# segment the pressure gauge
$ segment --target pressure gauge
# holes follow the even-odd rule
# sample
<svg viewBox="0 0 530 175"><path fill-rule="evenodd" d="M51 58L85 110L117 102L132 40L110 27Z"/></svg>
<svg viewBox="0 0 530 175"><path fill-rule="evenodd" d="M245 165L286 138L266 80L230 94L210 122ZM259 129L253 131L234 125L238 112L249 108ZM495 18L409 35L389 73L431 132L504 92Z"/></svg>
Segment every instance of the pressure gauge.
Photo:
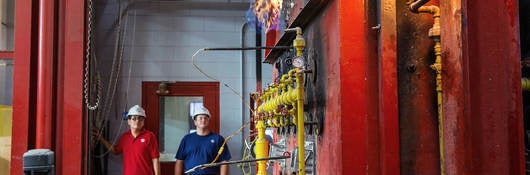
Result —
<svg viewBox="0 0 530 175"><path fill-rule="evenodd" d="M303 68L305 64L304 58L302 57L295 57L294 59L293 57L293 61L292 63L295 68Z"/></svg>

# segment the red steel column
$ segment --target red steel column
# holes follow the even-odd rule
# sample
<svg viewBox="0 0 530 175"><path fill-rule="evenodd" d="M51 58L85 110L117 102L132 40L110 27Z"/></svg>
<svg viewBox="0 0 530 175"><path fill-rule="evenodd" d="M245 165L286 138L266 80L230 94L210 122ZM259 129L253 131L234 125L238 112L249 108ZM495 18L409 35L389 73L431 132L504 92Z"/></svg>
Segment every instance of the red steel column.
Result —
<svg viewBox="0 0 530 175"><path fill-rule="evenodd" d="M396 0L381 0L379 6L386 9L382 10L380 16L381 22L380 26L379 65L379 91L380 104L379 113L379 124L381 144L381 174L387 175L392 174L397 174L400 170L400 150L399 127L398 95L397 64L397 26L396 7L403 7L401 6L396 6Z"/></svg>
<svg viewBox="0 0 530 175"><path fill-rule="evenodd" d="M54 48L55 4L55 0L40 0L39 9L39 21L38 54L38 69L37 92L37 111L36 116L37 120L36 133L36 148L52 148L52 124L53 82L53 72L55 68L53 64L55 46Z"/></svg>
<svg viewBox="0 0 530 175"><path fill-rule="evenodd" d="M465 81L469 79L467 73L464 73L467 62L464 59L464 51L466 48L463 42L468 41L463 39L466 34L467 29L463 29L462 20L462 16L467 16L463 10L462 0L440 1L441 17L442 48L443 80L443 98L444 125L445 170L446 174L467 174L466 167L469 167L466 156L472 156L467 152L472 149L471 139L466 139L470 136L466 136L467 129L471 119L465 116L470 116L469 107L470 109L469 98L466 94L469 94L469 83Z"/></svg>
<svg viewBox="0 0 530 175"><path fill-rule="evenodd" d="M467 11L467 21L463 21L467 28L465 39L469 39L466 43L468 54L464 54L464 58L467 62L467 72L469 76L469 94L470 110L468 130L467 134L471 136L472 146L469 151L472 173L481 174L525 174L525 166L524 155L522 105L521 74L518 14L518 0L494 0L486 2L466 1L467 5L463 11Z"/></svg>
<svg viewBox="0 0 530 175"><path fill-rule="evenodd" d="M34 54L31 42L34 40L32 33L33 5L32 0L15 0L15 39L13 56L14 58L14 72L13 91L13 118L12 129L11 153L10 174L23 174L23 165L22 163L23 155L28 149L28 145L32 143L34 133L30 131L30 116L35 113L33 106L29 104L34 101L32 97L33 93L29 91L33 88L31 82L33 78L31 74L31 59Z"/></svg>
<svg viewBox="0 0 530 175"><path fill-rule="evenodd" d="M379 76L377 51L378 41L374 35L375 31L371 29L373 23L372 19L374 11L370 10L375 1L363 1L338 0L338 14L339 36L335 47L339 47L339 54L335 63L327 63L331 66L339 62L337 66L329 67L329 80L332 77L339 77L337 90L333 82L328 82L328 101L336 104L327 104L326 127L328 122L339 122L339 139L334 144L340 143L341 157L340 163L342 164L341 169L338 174L381 174L381 131L379 123ZM336 38L329 38L333 41Z"/></svg>
<svg viewBox="0 0 530 175"><path fill-rule="evenodd" d="M522 108L520 50L519 45L518 0L498 0L488 1L450 0L448 1L440 1L441 13L441 23L444 78L443 76L444 102L445 140L446 174L525 174Z"/></svg>
<svg viewBox="0 0 530 175"><path fill-rule="evenodd" d="M83 79L83 66L85 42L85 0L59 0L58 36L57 87L57 117L56 122L57 126L56 139L56 169L57 173L66 175L73 174L87 174L87 151L85 125L83 124L88 122L83 118L84 110L82 95Z"/></svg>

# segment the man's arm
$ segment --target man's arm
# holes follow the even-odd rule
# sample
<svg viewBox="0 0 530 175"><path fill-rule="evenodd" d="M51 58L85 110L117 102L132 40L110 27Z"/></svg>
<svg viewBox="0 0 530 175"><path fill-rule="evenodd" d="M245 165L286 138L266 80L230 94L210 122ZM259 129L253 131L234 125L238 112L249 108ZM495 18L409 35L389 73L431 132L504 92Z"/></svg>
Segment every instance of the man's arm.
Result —
<svg viewBox="0 0 530 175"><path fill-rule="evenodd" d="M184 161L182 160L178 160L177 158L175 165L175 175L183 175L184 173L184 169L183 171L184 165Z"/></svg>
<svg viewBox="0 0 530 175"><path fill-rule="evenodd" d="M221 165L220 168L220 175L228 175L229 170L229 166L227 165ZM224 162L228 162L226 161L221 161Z"/></svg>
<svg viewBox="0 0 530 175"><path fill-rule="evenodd" d="M108 141L100 134L97 134L97 137L100 142L109 150L114 153L116 153L116 151L114 147L114 145L113 145Z"/></svg>
<svg viewBox="0 0 530 175"><path fill-rule="evenodd" d="M155 159L152 159L154 170L155 175L159 175L161 174L160 167L159 159L157 158L153 158Z"/></svg>

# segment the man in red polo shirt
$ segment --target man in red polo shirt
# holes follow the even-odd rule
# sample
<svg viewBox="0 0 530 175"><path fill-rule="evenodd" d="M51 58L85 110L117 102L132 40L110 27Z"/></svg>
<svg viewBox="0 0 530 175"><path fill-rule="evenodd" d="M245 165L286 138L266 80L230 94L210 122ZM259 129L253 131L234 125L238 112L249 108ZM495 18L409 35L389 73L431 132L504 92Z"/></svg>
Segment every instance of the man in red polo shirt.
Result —
<svg viewBox="0 0 530 175"><path fill-rule="evenodd" d="M118 144L114 145L111 144L100 135L99 134L98 139L111 151L116 154L119 154L123 153L123 175L160 175L159 152L157 138L151 131L144 129L144 120L146 119L145 110L138 105L134 105L129 111L127 115L128 125L130 126L130 130L124 133L120 138Z"/></svg>

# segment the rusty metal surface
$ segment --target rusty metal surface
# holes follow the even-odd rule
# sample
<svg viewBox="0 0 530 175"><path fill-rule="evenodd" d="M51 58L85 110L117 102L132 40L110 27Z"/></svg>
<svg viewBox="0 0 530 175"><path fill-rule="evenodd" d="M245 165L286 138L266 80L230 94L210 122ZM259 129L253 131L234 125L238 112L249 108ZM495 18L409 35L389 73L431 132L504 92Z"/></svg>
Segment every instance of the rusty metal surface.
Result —
<svg viewBox="0 0 530 175"><path fill-rule="evenodd" d="M322 77L326 85L326 90L325 94L326 98L325 104L326 108L324 115L324 126L322 139L319 140L317 154L317 174L343 174L343 166L344 164L342 159L343 155L343 144L338 144L342 139L342 131L341 124L342 122L340 102L340 73L338 72L340 68L340 63L339 59L340 53L340 48L331 46L338 44L337 43L340 37L338 33L339 27L338 9L339 4L338 0L330 2L324 12L325 15L321 17L321 21L315 23L320 25L321 31L325 35L321 37L321 43L325 48L320 52L325 60L325 64L318 64L318 71L326 70L327 77ZM327 151L329 150L337 150L335 151Z"/></svg>
<svg viewBox="0 0 530 175"><path fill-rule="evenodd" d="M469 85L468 83L469 114L463 117L469 117L470 121L465 127L465 131L472 143L467 149L469 157L467 164L472 168L466 170L473 174L524 174L524 158L522 121L520 52L519 43L518 0L507 0L505 1L493 1L486 3L471 1L462 9L468 14L463 23L468 35L463 37L465 47L468 52L464 54L464 78L468 74ZM458 172L467 172L463 170Z"/></svg>
<svg viewBox="0 0 530 175"><path fill-rule="evenodd" d="M407 0L400 0L396 2L397 10L397 52L398 62L397 66L398 76L400 141L401 174L437 174L440 172L439 159L438 129L434 72L429 66L434 62L433 42L428 36L428 31L432 26L433 22L432 15L426 14L417 14L410 12L406 5Z"/></svg>
<svg viewBox="0 0 530 175"><path fill-rule="evenodd" d="M444 113L446 123L445 128L445 141L446 173L451 174L524 174L524 160L521 99L520 60L518 40L517 7L517 2L511 0L502 2L496 1L486 3L472 2L465 4L460 0L452 0L450 1L441 1L442 11L442 36L442 47L445 64L444 69Z"/></svg>
<svg viewBox="0 0 530 175"><path fill-rule="evenodd" d="M469 94L469 82L466 82L468 78L464 72L465 63L463 60L466 47L463 46L463 37L465 37L462 27L463 23L462 19L465 15L462 9L461 0L453 0L449 1L442 1L440 5L445 8L441 8L441 23L444 27L441 27L442 39L442 59L444 65L443 70L444 75L443 82L444 114L445 126L444 128L445 142L444 146L445 150L445 172L449 174L464 174L470 165L466 163L471 155L467 150L471 149L472 142L469 134L466 130L467 126L472 123L471 118L465 116L470 116L469 109L469 97L465 94Z"/></svg>
<svg viewBox="0 0 530 175"><path fill-rule="evenodd" d="M371 28L380 32L379 58L380 70L380 94L380 109L379 109L381 141L381 174L395 174L396 172L400 172L400 163L399 126L398 92L397 51L397 19L396 12L398 7L395 0L382 0L379 7L380 15L380 29L375 28Z"/></svg>

